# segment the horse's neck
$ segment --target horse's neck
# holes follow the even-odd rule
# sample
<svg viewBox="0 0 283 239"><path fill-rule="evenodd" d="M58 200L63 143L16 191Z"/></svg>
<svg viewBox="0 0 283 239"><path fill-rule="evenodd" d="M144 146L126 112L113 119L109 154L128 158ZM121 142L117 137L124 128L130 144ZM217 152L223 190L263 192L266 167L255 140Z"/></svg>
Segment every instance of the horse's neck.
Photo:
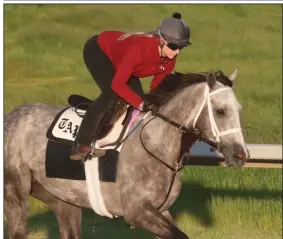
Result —
<svg viewBox="0 0 283 239"><path fill-rule="evenodd" d="M201 83L199 84L193 85L189 87L188 87L178 94L162 107L160 113L166 116L170 119L178 123L187 127L191 127L194 120L202 102L203 102L204 96L204 92L205 84L207 83Z"/></svg>
<svg viewBox="0 0 283 239"><path fill-rule="evenodd" d="M171 165L175 162L180 155L181 139L182 136L179 129L162 120L163 119L156 118L146 126L143 134L146 139L146 143L150 148L160 158L167 163ZM204 84L200 84L189 87L179 94L173 98L160 109L160 113L180 124L186 126L190 126L192 123L203 99L203 92Z"/></svg>

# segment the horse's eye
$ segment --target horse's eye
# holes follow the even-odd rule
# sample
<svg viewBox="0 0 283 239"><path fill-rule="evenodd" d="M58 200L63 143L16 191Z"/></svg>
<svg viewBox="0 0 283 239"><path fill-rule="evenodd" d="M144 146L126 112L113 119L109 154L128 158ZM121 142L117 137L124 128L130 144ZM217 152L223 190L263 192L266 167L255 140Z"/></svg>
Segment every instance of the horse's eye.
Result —
<svg viewBox="0 0 283 239"><path fill-rule="evenodd" d="M220 109L216 110L216 111L219 116L224 116L225 114L225 110L223 109Z"/></svg>

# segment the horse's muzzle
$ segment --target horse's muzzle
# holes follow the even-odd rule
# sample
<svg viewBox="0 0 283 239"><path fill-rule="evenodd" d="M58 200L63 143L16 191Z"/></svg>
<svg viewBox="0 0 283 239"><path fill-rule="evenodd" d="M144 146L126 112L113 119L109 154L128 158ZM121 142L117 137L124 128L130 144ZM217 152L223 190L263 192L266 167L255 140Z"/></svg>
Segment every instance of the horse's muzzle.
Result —
<svg viewBox="0 0 283 239"><path fill-rule="evenodd" d="M249 150L245 147L241 146L243 145L235 144L237 145L232 146L232 150L225 153L224 153L226 157L225 158L225 164L229 167L243 167L247 160L249 160L250 156Z"/></svg>
<svg viewBox="0 0 283 239"><path fill-rule="evenodd" d="M249 158L250 156L248 152L246 153L242 151L243 152L239 152L231 154L229 155L231 156L227 157L226 156L225 163L228 167L240 167L244 166L244 165Z"/></svg>

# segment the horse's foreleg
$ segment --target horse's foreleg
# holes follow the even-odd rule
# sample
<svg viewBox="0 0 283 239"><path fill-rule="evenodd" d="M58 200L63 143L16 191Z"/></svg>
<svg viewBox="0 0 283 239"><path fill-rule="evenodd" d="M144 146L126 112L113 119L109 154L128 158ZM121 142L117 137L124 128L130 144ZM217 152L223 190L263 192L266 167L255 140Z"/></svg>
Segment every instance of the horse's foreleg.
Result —
<svg viewBox="0 0 283 239"><path fill-rule="evenodd" d="M57 218L59 224L60 236L61 239L81 239L81 208L75 206L65 202L57 198L50 193L44 188L35 180L33 180L31 195L39 200L43 202L53 211Z"/></svg>
<svg viewBox="0 0 283 239"><path fill-rule="evenodd" d="M156 209L150 204L143 204L134 211L132 210L125 214L125 218L127 222L138 227L142 227L147 230L153 233L156 237L164 239L188 239L188 237L173 224L172 218L169 212L167 210L163 215Z"/></svg>
<svg viewBox="0 0 283 239"><path fill-rule="evenodd" d="M29 169L23 166L19 169L15 167L17 166L13 165L9 167L5 166L4 179L5 183L4 184L4 208L8 226L8 235L9 239L22 239L26 238L27 211L28 198L30 194L31 180L31 175Z"/></svg>
<svg viewBox="0 0 283 239"><path fill-rule="evenodd" d="M168 211L170 210L167 210L161 213L163 214L161 215L165 216L168 221L175 225L174 219L173 218L170 212ZM159 239L162 239L158 237L156 237Z"/></svg>

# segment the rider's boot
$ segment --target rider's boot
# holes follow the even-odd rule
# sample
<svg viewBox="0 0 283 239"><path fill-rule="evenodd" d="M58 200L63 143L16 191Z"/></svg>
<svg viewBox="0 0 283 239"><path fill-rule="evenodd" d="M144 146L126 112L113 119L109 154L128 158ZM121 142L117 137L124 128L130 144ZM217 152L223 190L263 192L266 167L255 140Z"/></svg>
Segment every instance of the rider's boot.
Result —
<svg viewBox="0 0 283 239"><path fill-rule="evenodd" d="M94 102L90 104L83 119L80 127L75 141L75 145L72 149L70 158L73 160L82 160L86 158L86 156L91 155L91 156L100 157L104 155L105 151L100 149L94 148L95 142L98 136L101 122L102 122L103 118L108 110L109 102L105 102L101 94Z"/></svg>
<svg viewBox="0 0 283 239"><path fill-rule="evenodd" d="M88 155L92 157L101 157L105 155L105 150L94 148L95 143L101 130L102 124L111 124L115 123L118 117L122 114L128 105L122 100L118 98L114 97L110 100L104 99L106 98L102 95L97 98L95 102L91 103L91 104L87 110L86 114L83 119L76 139L76 143L72 150L71 155L71 160L81 160L85 159ZM110 118L109 115L105 117L106 113L111 111Z"/></svg>

